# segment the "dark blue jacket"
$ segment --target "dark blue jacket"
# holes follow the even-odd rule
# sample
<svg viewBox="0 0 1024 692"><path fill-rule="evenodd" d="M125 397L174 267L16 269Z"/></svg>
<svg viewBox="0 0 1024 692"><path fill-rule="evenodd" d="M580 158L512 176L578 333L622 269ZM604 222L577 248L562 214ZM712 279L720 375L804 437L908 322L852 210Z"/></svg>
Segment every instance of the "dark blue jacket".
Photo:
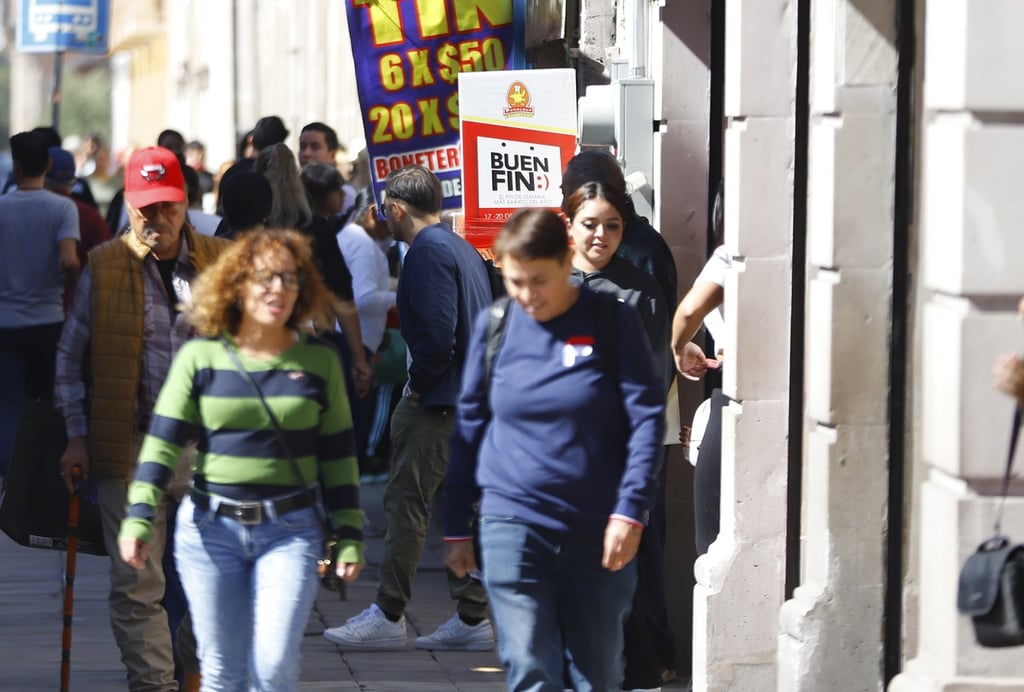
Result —
<svg viewBox="0 0 1024 692"><path fill-rule="evenodd" d="M399 281L396 300L402 334L410 352L409 383L412 390L421 396L423 406L454 406L457 399L468 346L475 317L491 304L491 291L483 260L474 248L445 224L435 224L422 229L414 239L406 255Z"/></svg>

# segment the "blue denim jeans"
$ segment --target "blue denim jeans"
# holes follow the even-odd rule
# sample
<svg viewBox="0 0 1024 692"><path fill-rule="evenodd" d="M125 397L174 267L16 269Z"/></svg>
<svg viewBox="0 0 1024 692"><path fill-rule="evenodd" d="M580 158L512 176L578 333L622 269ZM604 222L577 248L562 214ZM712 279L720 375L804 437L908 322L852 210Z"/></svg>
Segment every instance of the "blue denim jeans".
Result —
<svg viewBox="0 0 1024 692"><path fill-rule="evenodd" d="M567 662L573 688L580 692L618 692L624 676L623 627L629 614L637 579L635 560L617 573L602 568L603 534L579 536L538 528L510 518L483 516L479 525L484 581L495 618L500 656L506 670L509 691L560 692L565 688L564 671Z"/></svg>
<svg viewBox="0 0 1024 692"><path fill-rule="evenodd" d="M314 507L302 508L281 516L267 518L260 524L244 525L231 518L215 516L219 498L213 497L208 510L199 509L187 495L180 506L175 537L175 558L189 604L198 648L203 691L225 692L256 690L288 691L297 689L300 670L300 642L319 586L316 563L324 535Z"/></svg>

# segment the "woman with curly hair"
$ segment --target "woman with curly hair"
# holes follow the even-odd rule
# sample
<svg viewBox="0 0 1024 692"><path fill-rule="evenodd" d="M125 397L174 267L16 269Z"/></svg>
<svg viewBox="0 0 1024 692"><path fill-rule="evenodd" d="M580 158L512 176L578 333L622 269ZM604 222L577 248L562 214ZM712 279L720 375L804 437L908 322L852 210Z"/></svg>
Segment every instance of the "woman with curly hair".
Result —
<svg viewBox="0 0 1024 692"><path fill-rule="evenodd" d="M128 510L118 538L122 559L139 568L145 563L155 509L173 476L177 460L188 440L198 440L191 487L179 511L174 553L194 621L204 690L297 689L301 638L318 587L317 562L324 539L321 518L325 507L338 539L337 575L348 582L358 577L363 561L362 520L349 405L337 351L306 332L334 322L332 300L313 262L307 239L293 230L268 230L245 233L198 278L188 314L201 338L188 342L177 354L159 396L128 494ZM279 432L265 405L279 422Z"/></svg>

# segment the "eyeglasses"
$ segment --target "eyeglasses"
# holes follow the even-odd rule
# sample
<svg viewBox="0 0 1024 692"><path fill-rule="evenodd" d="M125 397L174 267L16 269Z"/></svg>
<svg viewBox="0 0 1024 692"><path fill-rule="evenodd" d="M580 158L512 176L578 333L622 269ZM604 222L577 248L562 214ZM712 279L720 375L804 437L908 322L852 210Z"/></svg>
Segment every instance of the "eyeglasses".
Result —
<svg viewBox="0 0 1024 692"><path fill-rule="evenodd" d="M267 270L254 270L250 275L250 279L255 283L267 289L273 288L275 279L280 279L281 285L287 290L295 291L299 289L303 283L304 275L300 272L293 272L283 271L275 272Z"/></svg>

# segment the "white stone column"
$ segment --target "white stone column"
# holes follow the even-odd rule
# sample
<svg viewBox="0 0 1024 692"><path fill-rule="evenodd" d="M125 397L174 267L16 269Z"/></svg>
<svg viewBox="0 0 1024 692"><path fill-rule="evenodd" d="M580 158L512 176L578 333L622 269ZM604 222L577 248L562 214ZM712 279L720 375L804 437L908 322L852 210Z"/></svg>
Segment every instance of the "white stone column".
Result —
<svg viewBox="0 0 1024 692"><path fill-rule="evenodd" d="M918 644L904 670L890 685L891 692L1024 690L1024 655L1020 648L986 649L976 646L970 621L956 612L957 575L966 557L991 533L1009 434L1012 401L992 389L992 365L1000 352L1022 352L1022 325L1015 313L1016 301L1024 292L1024 194L1024 48L1017 29L1024 23L1024 4L1011 0L943 0L927 3L924 35L923 182L921 189L921 229L922 323L917 350L922 355L914 398L922 403L915 415L921 426L914 444L921 485L914 490L917 531L910 546L917 556L919 589ZM1017 479L1011 490L1003 525L1012 538L1024 541L1024 483Z"/></svg>
<svg viewBox="0 0 1024 692"><path fill-rule="evenodd" d="M811 692L831 688L840 680L844 692L882 689L887 472L890 312L892 293L893 223L897 65L895 0L814 0L812 4L808 211L808 285L805 318L805 407L803 452L801 584L780 612L783 631L779 641L779 690Z"/></svg>
<svg viewBox="0 0 1024 692"><path fill-rule="evenodd" d="M734 258L734 271L727 281L725 296L727 323L735 353L728 355L723 391L734 400L723 414L721 524L720 536L695 566L697 584L694 594L694 690L767 690L775 688L778 615L784 592L787 465L788 390L791 299L797 0L730 0L726 6L725 152L726 246Z"/></svg>

